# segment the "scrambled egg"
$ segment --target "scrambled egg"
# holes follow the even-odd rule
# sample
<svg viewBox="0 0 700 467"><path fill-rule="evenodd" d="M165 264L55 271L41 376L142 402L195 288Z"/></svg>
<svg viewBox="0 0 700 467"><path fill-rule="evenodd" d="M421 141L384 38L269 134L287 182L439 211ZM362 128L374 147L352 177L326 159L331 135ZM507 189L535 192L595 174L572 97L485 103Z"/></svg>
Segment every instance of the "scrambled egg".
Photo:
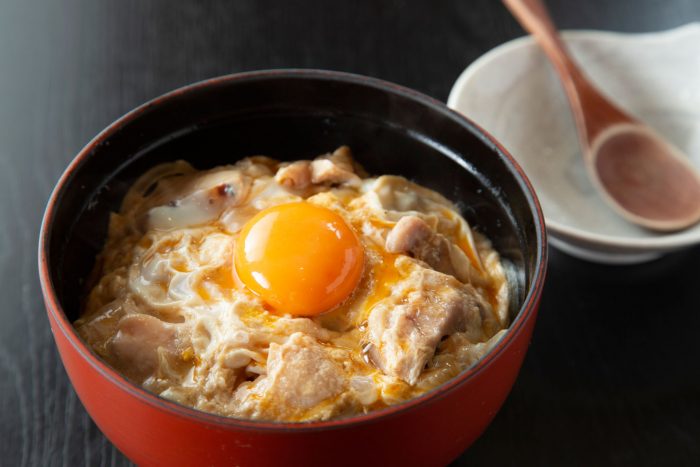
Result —
<svg viewBox="0 0 700 467"><path fill-rule="evenodd" d="M97 261L92 287L76 329L97 354L133 382L162 397L208 412L234 417L280 421L306 421L341 417L367 412L413 398L449 380L479 359L508 327L508 289L500 258L486 238L471 229L452 203L435 192L397 176L368 177L352 159L347 146L313 160L283 163L261 156L246 158L232 165L199 172L183 161L160 165L145 173L127 193L120 211L111 215L107 242ZM243 228L262 210L291 203L309 203L336 213L354 234L363 255L358 275L336 307L310 316L286 312L284 304L272 306L265 291L286 286L262 283L261 293L242 280L234 265L235 249ZM326 283L307 290L309 303L322 302ZM316 260L302 251L303 270L313 269ZM282 247L292 251L304 242L290 241ZM270 269L278 267L274 260L268 259Z"/></svg>

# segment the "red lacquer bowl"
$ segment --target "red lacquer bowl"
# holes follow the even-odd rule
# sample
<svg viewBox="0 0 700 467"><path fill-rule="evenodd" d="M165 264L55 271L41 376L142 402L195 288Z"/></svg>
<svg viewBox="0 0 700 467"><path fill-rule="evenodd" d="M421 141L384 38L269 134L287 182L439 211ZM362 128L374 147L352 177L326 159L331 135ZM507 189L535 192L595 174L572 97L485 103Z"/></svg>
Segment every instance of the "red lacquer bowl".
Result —
<svg viewBox="0 0 700 467"><path fill-rule="evenodd" d="M374 79L341 73L309 70L281 70L225 76L179 89L141 106L108 127L79 153L60 179L47 205L40 236L39 263L41 283L50 323L64 366L83 404L100 429L128 458L141 465L444 465L459 455L481 434L501 406L517 376L531 336L544 281L547 251L543 216L530 183L512 157L483 130L435 100L408 89ZM368 414L339 420L298 424L254 422L210 415L160 398L136 386L109 367L81 341L70 323L79 315L85 280L105 239L109 212L117 209L126 190L139 174L158 162L183 158L202 168L230 162L250 154L265 154L281 159L299 159L324 152L347 143L370 174L401 174L443 193L461 207L468 220L491 239L506 262L512 287L512 325L500 342L475 366L438 388L414 400Z"/></svg>

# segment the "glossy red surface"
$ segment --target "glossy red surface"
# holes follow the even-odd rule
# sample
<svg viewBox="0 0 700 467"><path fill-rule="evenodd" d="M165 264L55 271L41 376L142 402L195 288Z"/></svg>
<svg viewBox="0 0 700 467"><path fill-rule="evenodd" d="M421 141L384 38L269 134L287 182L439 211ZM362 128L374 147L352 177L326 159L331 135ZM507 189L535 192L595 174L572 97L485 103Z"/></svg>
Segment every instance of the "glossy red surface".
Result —
<svg viewBox="0 0 700 467"><path fill-rule="evenodd" d="M87 159L95 157L102 140L147 109L188 92L188 89L176 91L133 112L114 124L81 152L62 177L48 204L40 237L39 266L42 289L52 330L62 361L80 399L100 429L122 452L139 465L300 465L444 465L457 456L481 434L500 408L516 378L528 346L536 318L546 267L546 244L542 214L530 185L522 171L505 151L481 131L481 138L501 153L526 192L537 241L525 255L531 259L530 281L520 309L507 333L485 357L464 373L429 393L405 403L367 414L346 419L302 424L269 423L230 419L200 412L157 397L130 383L104 363L80 340L63 310L54 282L59 275L52 274L55 264L49 264L52 230L57 208L64 200L63 191ZM374 80L367 80L374 86L383 87L387 93L401 93L443 112L441 104L410 91ZM358 81L363 78L338 74L333 79ZM198 89L217 84L216 80L196 85ZM474 125L465 120L465 129ZM462 118L449 114L451 119Z"/></svg>
<svg viewBox="0 0 700 467"><path fill-rule="evenodd" d="M141 466L244 465L272 466L277 465L301 466L346 465L446 465L478 438L498 411L514 382L526 352L536 318L537 303L533 303L529 318L500 353L458 387L432 398L417 406L397 411L387 416L378 416L362 422L316 429L313 424L293 429L254 429L208 420L212 417L189 417L145 401L111 381L108 368L96 368L84 355L85 350L74 345L50 312L51 325L62 360L80 400L104 434L130 459Z"/></svg>

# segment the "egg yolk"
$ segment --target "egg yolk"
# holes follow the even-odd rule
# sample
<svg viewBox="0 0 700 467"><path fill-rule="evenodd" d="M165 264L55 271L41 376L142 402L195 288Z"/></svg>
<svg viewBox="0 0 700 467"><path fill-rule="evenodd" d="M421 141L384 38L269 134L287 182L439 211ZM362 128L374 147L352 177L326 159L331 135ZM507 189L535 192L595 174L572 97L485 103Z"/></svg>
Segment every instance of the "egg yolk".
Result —
<svg viewBox="0 0 700 467"><path fill-rule="evenodd" d="M243 284L277 312L301 316L312 316L331 310L344 301L353 291L361 278L364 262L364 253L357 235L341 216L329 209L306 202L297 202L271 207L260 212L244 225L237 240L234 251L236 273Z"/></svg>

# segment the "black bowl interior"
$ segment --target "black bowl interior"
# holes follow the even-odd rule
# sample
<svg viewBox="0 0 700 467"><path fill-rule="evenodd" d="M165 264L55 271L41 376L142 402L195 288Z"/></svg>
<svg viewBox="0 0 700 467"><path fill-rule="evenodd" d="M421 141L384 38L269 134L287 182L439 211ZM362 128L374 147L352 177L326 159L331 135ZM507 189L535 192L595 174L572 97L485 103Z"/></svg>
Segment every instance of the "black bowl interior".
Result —
<svg viewBox="0 0 700 467"><path fill-rule="evenodd" d="M134 112L86 148L86 154L58 193L53 217L47 221L49 271L60 303L71 321L78 317L86 279L105 240L109 212L118 210L125 192L141 173L158 162L184 159L201 169L229 163L246 156L261 154L284 160L310 158L344 144L349 145L358 161L372 174L398 174L438 191L456 203L471 225L488 236L507 263L512 286L512 313L518 313L537 267L538 233L534 201L500 150L468 122L431 99L388 84L356 76L318 72L276 72L223 78L178 91L163 99L158 99Z"/></svg>

